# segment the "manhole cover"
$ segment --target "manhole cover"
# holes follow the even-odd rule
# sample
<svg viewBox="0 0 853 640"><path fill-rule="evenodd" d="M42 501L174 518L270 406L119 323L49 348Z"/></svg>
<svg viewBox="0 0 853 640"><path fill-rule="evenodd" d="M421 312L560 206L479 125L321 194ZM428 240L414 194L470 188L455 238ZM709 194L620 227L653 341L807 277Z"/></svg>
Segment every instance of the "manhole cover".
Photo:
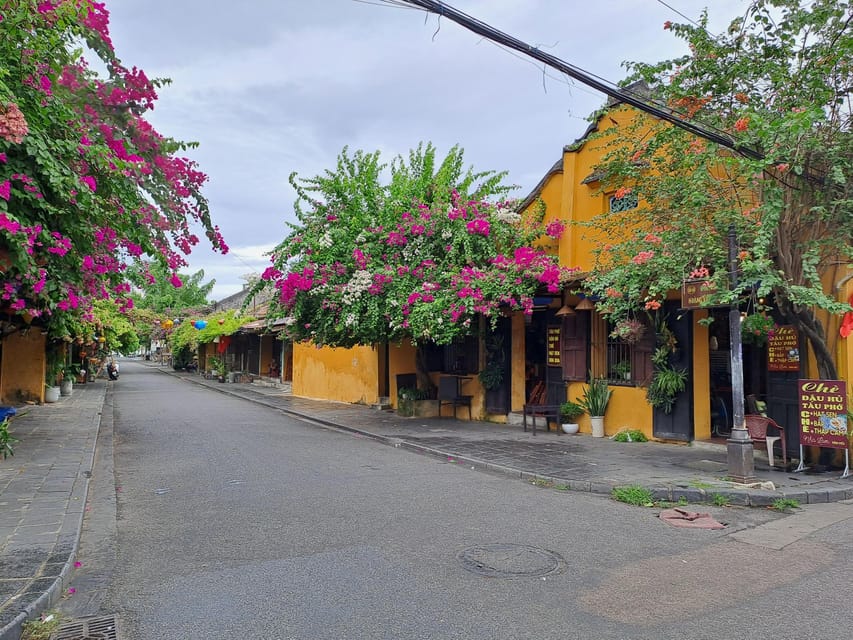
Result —
<svg viewBox="0 0 853 640"><path fill-rule="evenodd" d="M465 569L479 575L490 577L539 577L559 573L563 570L565 563L561 556L551 551L527 545L504 543L497 543L471 547L460 552L457 557Z"/></svg>
<svg viewBox="0 0 853 640"><path fill-rule="evenodd" d="M117 621L116 616L106 616L108 617L89 618L76 621L63 625L51 638L51 640L122 640L118 634Z"/></svg>

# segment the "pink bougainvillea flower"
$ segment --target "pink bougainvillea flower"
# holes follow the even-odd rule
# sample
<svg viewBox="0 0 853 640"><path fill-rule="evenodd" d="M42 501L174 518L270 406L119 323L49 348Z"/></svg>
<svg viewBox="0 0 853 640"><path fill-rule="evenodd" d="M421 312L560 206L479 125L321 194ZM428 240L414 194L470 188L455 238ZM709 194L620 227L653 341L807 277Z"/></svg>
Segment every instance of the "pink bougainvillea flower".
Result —
<svg viewBox="0 0 853 640"><path fill-rule="evenodd" d="M11 198L11 184L8 179L1 183L0 184L0 197L7 201Z"/></svg>
<svg viewBox="0 0 853 640"><path fill-rule="evenodd" d="M173 274L170 279L171 284L176 288L180 288L184 285L183 284L180 278L177 274Z"/></svg>

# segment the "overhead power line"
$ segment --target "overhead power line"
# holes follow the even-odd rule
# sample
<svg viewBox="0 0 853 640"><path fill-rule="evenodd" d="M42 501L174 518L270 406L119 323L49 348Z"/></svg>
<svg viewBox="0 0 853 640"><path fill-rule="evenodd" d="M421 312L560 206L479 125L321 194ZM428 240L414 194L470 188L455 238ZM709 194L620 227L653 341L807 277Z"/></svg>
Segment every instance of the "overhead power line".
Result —
<svg viewBox="0 0 853 640"><path fill-rule="evenodd" d="M462 12L447 4L436 0L385 0L386 3L401 6L414 6L448 19L481 36L500 45L517 51L541 62L582 83L595 89L616 100L623 102L693 134L732 150L748 158L759 160L764 158L763 154L750 147L737 142L733 137L725 133L694 122L667 108L653 104L646 98L601 79L533 46L494 28L487 24Z"/></svg>

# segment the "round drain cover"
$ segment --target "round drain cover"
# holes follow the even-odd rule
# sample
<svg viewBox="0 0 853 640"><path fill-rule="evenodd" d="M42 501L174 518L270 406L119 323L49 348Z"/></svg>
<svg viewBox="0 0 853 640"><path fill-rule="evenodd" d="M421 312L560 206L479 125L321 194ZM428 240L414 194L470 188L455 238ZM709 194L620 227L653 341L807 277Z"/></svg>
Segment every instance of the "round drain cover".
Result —
<svg viewBox="0 0 853 640"><path fill-rule="evenodd" d="M460 552L457 557L464 568L476 574L491 577L539 577L562 572L565 563L561 556L551 551L527 545L504 543L496 543L470 547Z"/></svg>

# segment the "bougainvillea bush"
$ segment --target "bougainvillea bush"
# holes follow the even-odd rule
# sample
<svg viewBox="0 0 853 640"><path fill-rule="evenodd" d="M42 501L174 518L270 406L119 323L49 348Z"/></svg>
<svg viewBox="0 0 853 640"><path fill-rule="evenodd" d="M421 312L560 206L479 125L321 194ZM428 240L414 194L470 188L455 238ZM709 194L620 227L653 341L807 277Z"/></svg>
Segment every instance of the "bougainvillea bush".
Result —
<svg viewBox="0 0 853 640"><path fill-rule="evenodd" d="M117 58L108 30L108 13L104 4L88 0L13 0L0 4L0 270L2 274L0 305L9 312L41 316L50 326L61 326L63 314L86 314L96 299L112 299L123 309L130 307L129 288L123 274L128 263L147 255L165 265L175 286L180 286L177 270L186 264L185 257L199 241L190 227L202 228L214 248L226 253L227 247L211 220L206 201L200 190L206 178L193 161L180 154L192 146L159 134L144 117L157 100L157 91L164 81L150 80L141 69L126 66ZM107 70L104 76L93 71L84 55Z"/></svg>
<svg viewBox="0 0 853 640"><path fill-rule="evenodd" d="M501 185L502 173L462 171L462 151L455 147L441 163L436 163L433 145L420 145L407 159L396 158L388 168L379 161L379 154L341 152L336 170L310 179L290 178L299 198L296 205L297 219L289 235L273 250L273 265L264 272L260 287L274 287L276 292L270 317L284 317L288 324L287 333L295 340L307 339L321 345L350 346L411 338L416 343L432 342L442 344L479 329L479 317L495 320L504 309L531 312L536 291L558 294L569 269L560 268L556 258L535 247L535 240L562 232L562 224L543 226L542 210L523 219L504 196L509 188ZM381 176L391 174L386 185Z"/></svg>

